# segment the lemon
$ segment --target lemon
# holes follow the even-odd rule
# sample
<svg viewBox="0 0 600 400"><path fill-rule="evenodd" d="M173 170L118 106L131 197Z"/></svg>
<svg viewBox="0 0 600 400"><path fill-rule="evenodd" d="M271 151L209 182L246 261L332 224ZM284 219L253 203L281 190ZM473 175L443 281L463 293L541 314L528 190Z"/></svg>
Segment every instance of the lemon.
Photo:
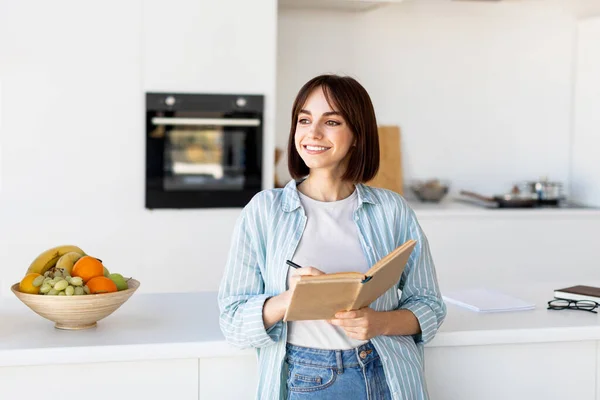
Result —
<svg viewBox="0 0 600 400"><path fill-rule="evenodd" d="M19 290L24 293L35 294L39 294L40 288L41 287L34 287L33 282L38 276L42 276L40 274L32 272L33 273L28 273L21 281L19 285Z"/></svg>

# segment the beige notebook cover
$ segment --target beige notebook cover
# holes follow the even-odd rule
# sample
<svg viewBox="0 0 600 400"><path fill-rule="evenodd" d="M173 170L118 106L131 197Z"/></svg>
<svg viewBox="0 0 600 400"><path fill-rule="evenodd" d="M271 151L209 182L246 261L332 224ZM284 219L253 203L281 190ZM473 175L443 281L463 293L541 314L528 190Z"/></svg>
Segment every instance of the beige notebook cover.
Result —
<svg viewBox="0 0 600 400"><path fill-rule="evenodd" d="M297 284L288 308L284 317L285 321L333 319L336 312L341 311L358 309L369 305L383 294L399 280L411 253L417 241L409 240L381 259L364 274L356 272L335 273L316 276L301 276Z"/></svg>

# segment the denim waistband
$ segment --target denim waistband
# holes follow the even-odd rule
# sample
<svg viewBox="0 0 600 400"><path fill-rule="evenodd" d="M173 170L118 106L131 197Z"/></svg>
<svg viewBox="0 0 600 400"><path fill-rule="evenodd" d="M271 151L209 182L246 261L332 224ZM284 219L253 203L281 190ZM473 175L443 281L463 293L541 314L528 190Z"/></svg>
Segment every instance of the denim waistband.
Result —
<svg viewBox="0 0 600 400"><path fill-rule="evenodd" d="M373 361L377 360L379 356L371 342L368 342L356 348L345 350L333 350L310 348L288 344L286 346L286 361L291 364L298 364L311 365L320 367L344 369L344 367L349 368L363 366Z"/></svg>

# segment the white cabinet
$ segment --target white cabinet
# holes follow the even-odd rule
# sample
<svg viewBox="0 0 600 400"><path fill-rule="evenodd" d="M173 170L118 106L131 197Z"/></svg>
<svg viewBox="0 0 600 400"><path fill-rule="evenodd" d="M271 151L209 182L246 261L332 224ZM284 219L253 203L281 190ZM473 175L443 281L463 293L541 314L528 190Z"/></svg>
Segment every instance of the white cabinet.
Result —
<svg viewBox="0 0 600 400"><path fill-rule="evenodd" d="M572 169L571 182L571 191L574 199L584 204L600 207L600 187L597 183L600 179L600 161L598 157L600 150L600 112L600 79L598 79L598 72L600 68L600 48L597 44L600 40L600 17L580 20L578 24L576 47L577 51L575 66L574 126L572 134L571 165Z"/></svg>
<svg viewBox="0 0 600 400"><path fill-rule="evenodd" d="M600 400L600 350L600 346L597 345L596 350L597 348L597 360L596 364L597 368L596 373L596 400Z"/></svg>
<svg viewBox="0 0 600 400"><path fill-rule="evenodd" d="M277 7L276 0L249 1L243 0L209 1L174 0L168 3L158 0L143 1L143 86L146 91L172 91L213 93L255 93L264 94L266 90L274 90L276 65Z"/></svg>
<svg viewBox="0 0 600 400"><path fill-rule="evenodd" d="M199 377L200 381L199 390L199 400L209 400L213 399L226 400L253 400L255 397L258 379L257 362L256 356L252 355L250 356L208 358L201 358L199 364Z"/></svg>
<svg viewBox="0 0 600 400"><path fill-rule="evenodd" d="M174 399L181 400L198 400L198 359L184 359L180 360L145 361L141 362L124 362L16 367L0 367L0 399L25 399L42 398L46 400L63 400L73 398L80 398L88 400Z"/></svg>
<svg viewBox="0 0 600 400"><path fill-rule="evenodd" d="M556 400L570 399L587 400L596 399L596 341L584 342L542 343L533 344L448 347L433 347L425 349L425 366L428 389L432 399L441 400L476 400L480 399L493 400L529 400L533 399Z"/></svg>
<svg viewBox="0 0 600 400"><path fill-rule="evenodd" d="M0 399L9 399L42 397L49 400L61 400L71 398L73 393L87 400L125 400L136 399L159 400L167 399L190 400L251 400L255 398L258 375L256 357L252 355L240 355L233 357L218 357L190 359L50 365L0 368ZM502 345L425 347L425 368L428 390L432 399L441 400L529 400L533 399L556 400L570 399L585 400L600 400L600 389L597 384L600 380L600 350L596 341L574 341L570 342L511 344Z"/></svg>

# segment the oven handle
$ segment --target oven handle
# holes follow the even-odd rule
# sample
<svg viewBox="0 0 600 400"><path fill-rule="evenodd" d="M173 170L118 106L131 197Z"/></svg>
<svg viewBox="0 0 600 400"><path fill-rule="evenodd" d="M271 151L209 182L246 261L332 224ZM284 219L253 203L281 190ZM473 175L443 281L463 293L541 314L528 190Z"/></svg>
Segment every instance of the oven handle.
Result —
<svg viewBox="0 0 600 400"><path fill-rule="evenodd" d="M192 126L260 126L260 119L249 119L207 118L179 118L157 117L153 117L151 122L155 125L169 125Z"/></svg>

